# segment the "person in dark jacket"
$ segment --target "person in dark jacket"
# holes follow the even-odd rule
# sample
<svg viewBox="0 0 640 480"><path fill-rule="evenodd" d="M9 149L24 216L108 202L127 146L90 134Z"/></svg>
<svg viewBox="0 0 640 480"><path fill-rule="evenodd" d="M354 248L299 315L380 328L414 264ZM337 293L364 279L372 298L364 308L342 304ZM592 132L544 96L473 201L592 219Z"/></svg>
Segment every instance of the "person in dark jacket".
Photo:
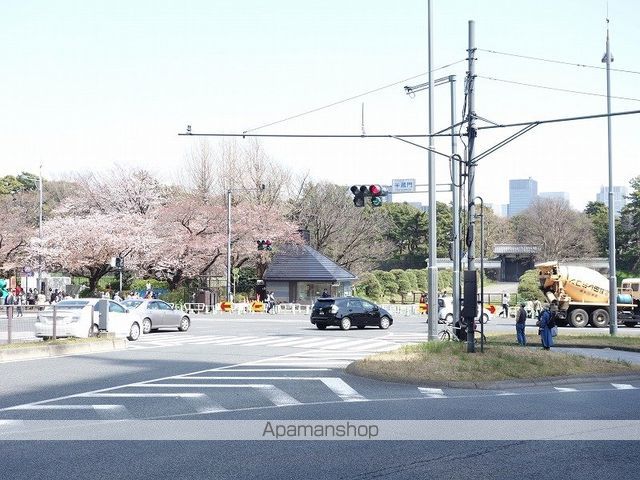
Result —
<svg viewBox="0 0 640 480"><path fill-rule="evenodd" d="M526 303L522 302L518 311L516 322L517 343L522 346L526 346L526 341L525 328L527 313L525 309L525 304Z"/></svg>
<svg viewBox="0 0 640 480"><path fill-rule="evenodd" d="M541 313L538 323L539 329L539 334L541 338L542 345L545 350L549 350L553 343L553 339L551 329L549 326L549 322L551 318L551 312L548 306L546 306Z"/></svg>

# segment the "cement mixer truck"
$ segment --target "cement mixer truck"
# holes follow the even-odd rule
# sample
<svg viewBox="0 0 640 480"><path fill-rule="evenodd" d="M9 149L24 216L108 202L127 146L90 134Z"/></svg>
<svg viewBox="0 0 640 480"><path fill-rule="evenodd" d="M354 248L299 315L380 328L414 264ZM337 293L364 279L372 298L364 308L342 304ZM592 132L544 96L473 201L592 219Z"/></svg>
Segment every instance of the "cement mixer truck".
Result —
<svg viewBox="0 0 640 480"><path fill-rule="evenodd" d="M598 272L587 267L575 266L563 266L556 262L547 262L534 265L538 271L541 291L549 302L558 301L557 324L562 325L571 325L575 327L584 327L589 323L595 327L603 327L608 326L610 318L609 305L609 280ZM640 322L640 279L625 279L620 290L617 294L617 315L618 321L628 327L633 327Z"/></svg>

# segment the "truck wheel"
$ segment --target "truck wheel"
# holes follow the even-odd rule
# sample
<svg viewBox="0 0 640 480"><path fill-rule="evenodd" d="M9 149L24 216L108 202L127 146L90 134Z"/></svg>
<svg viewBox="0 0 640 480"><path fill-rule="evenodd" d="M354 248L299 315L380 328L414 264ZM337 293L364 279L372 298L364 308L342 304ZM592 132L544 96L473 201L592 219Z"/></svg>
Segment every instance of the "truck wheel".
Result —
<svg viewBox="0 0 640 480"><path fill-rule="evenodd" d="M589 317L586 311L582 309L575 309L570 312L570 322L574 327L579 328L585 327L588 323Z"/></svg>
<svg viewBox="0 0 640 480"><path fill-rule="evenodd" d="M602 309L597 309L592 312L591 317L591 323L594 327L599 328L603 328L608 326L610 318L608 310Z"/></svg>

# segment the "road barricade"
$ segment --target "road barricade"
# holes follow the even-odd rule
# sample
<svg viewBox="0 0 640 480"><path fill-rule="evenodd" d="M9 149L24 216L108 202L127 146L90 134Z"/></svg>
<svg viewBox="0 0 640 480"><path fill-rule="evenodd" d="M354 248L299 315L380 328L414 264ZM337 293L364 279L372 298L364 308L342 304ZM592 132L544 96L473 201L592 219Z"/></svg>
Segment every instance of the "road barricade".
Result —
<svg viewBox="0 0 640 480"><path fill-rule="evenodd" d="M223 312L231 312L233 308L233 306L232 302L224 301L220 303L220 310Z"/></svg>
<svg viewBox="0 0 640 480"><path fill-rule="evenodd" d="M263 302L259 301L253 301L251 305L251 311L254 312L259 313L263 313L265 310L265 305Z"/></svg>

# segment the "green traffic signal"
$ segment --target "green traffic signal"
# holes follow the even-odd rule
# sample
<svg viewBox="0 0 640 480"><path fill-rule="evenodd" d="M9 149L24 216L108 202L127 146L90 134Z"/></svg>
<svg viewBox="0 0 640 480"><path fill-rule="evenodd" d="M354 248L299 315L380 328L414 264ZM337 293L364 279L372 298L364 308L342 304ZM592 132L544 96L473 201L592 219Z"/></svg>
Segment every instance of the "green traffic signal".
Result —
<svg viewBox="0 0 640 480"><path fill-rule="evenodd" d="M381 198L379 197L375 196L371 198L371 204L373 207L377 207L381 206L383 202Z"/></svg>

